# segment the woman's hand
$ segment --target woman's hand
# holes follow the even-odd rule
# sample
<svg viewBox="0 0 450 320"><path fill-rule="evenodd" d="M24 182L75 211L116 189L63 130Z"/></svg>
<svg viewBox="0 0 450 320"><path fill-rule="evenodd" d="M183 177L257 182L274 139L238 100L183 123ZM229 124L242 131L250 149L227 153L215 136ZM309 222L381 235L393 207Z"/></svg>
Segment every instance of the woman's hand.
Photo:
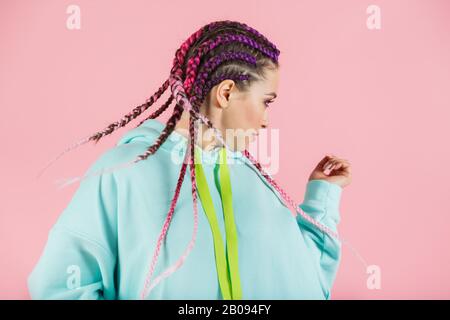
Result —
<svg viewBox="0 0 450 320"><path fill-rule="evenodd" d="M348 160L339 158L333 155L327 154L318 164L311 174L308 181L316 179L320 179L325 180L331 183L335 183L343 188L351 183L351 166ZM328 171L328 175L324 173Z"/></svg>

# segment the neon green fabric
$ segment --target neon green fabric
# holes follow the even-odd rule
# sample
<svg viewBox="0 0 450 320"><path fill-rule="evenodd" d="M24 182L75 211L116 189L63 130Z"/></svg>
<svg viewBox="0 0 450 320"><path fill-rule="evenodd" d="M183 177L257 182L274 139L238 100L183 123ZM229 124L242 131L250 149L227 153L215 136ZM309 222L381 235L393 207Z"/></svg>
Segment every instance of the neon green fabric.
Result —
<svg viewBox="0 0 450 320"><path fill-rule="evenodd" d="M224 214L225 227L226 231L226 244L227 252L225 255L224 247L213 203L200 159L196 149L195 156L195 168L197 185L201 202L210 224L214 242L215 257L219 283L224 300L242 300L242 290L240 281L238 259L238 240L234 218L232 202L232 192L228 165L226 159L226 148L220 149L219 166L220 192Z"/></svg>
<svg viewBox="0 0 450 320"><path fill-rule="evenodd" d="M83 179L70 201L53 224L41 256L27 279L31 299L107 299L128 300L139 299L154 251L171 203L184 156L190 145L190 139L174 130L154 155L132 166ZM239 244L239 269L243 298L247 300L292 300L330 299L333 285L341 259L341 242L325 234L300 215L294 217L276 189L268 183L251 161L240 152L226 151L232 189L233 210ZM223 300L216 267L214 244L207 216L198 199L199 217L196 243L182 267L157 285L146 297L150 300ZM304 200L298 208L337 233L340 218L340 207L342 187L324 180L305 181L300 173L292 171L292 188L300 192L304 186ZM186 172L185 182L180 190L179 200L160 256L157 262L154 277L173 265L182 255L191 239L194 226L190 174ZM126 163L145 153L161 135L166 125L155 119L148 119L141 125L124 134L115 147L105 152L90 166L87 174ZM224 246L226 227L224 217L220 212L222 205L219 182L218 150L201 152L201 147L198 151L203 161L203 170L209 185ZM296 146L295 151L305 153L309 151ZM51 225L50 217L40 217L47 220L46 224Z"/></svg>

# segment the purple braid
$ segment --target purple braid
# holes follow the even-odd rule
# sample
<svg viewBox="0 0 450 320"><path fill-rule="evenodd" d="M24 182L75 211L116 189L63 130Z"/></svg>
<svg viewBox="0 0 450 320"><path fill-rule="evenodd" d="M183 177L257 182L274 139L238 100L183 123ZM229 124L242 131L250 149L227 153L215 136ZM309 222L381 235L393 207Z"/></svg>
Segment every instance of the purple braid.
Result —
<svg viewBox="0 0 450 320"><path fill-rule="evenodd" d="M198 75L195 81L194 86L196 94L202 94L202 88L205 84L207 80L209 75L212 74L213 70L223 63L230 60L234 61L241 60L255 67L257 63L256 58L250 54L245 52L238 52L226 51L228 52L223 52L218 55L213 57L205 62L201 71Z"/></svg>
<svg viewBox="0 0 450 320"><path fill-rule="evenodd" d="M192 86L195 80L198 66L200 64L201 58L204 54L220 45L237 42L242 44L250 48L261 52L272 60L277 62L278 58L278 53L270 50L265 47L256 41L247 36L232 34L219 35L219 36L204 43L196 50L196 55L190 58L187 64L186 79L184 83L184 88L185 86L187 92L190 92Z"/></svg>
<svg viewBox="0 0 450 320"><path fill-rule="evenodd" d="M169 80L166 80L156 93L154 93L151 97L147 99L145 103L135 108L129 113L127 114L120 120L111 124L101 131L85 137L69 146L58 155L47 163L39 172L36 178L39 178L45 171L49 167L61 157L66 153L90 141L94 141L96 145L98 141L105 136L110 134L119 128L125 126L132 120L136 118L156 102L169 86ZM78 176L76 179L68 179L73 182L80 180Z"/></svg>
<svg viewBox="0 0 450 320"><path fill-rule="evenodd" d="M154 154L167 139L174 129L179 119L181 118L183 110L183 106L178 104L177 104L174 109L173 113L168 120L166 125L162 132L153 145L149 147L145 153L137 157L136 162L147 159L150 155Z"/></svg>
<svg viewBox="0 0 450 320"><path fill-rule="evenodd" d="M278 58L281 52L274 44L256 30L243 23L227 20L211 22L199 29L186 39L176 51L169 77L158 90L143 104L137 107L118 121L110 125L106 129L84 138L66 150L58 157L76 147L92 140L96 143L103 137L126 125L141 114L159 99L169 86L172 94L165 103L137 126L141 126L146 120L156 118L166 110L175 99L175 106L173 111L160 135L144 153L124 166L128 166L145 159L154 154L174 130L184 111L189 114L189 130L190 134L185 156L166 218L161 230L141 294L141 298L145 299L153 288L162 280L181 267L194 247L198 228L197 190L195 171L195 148L197 133L197 123L202 122L209 128L213 129L216 136L223 146L227 146L220 132L207 117L200 112L200 106L214 86L227 79L235 80L238 89L248 89L252 81L264 74L266 68L278 67ZM185 251L175 264L171 266L151 281L157 261L175 210L188 165L190 170L194 215L194 228L192 237ZM248 150L244 150L243 154L257 169L261 175L279 194L287 205L295 209L296 213L327 234L346 243L338 237L337 233L300 210L291 198L251 155ZM85 175L87 177L111 171L106 168L96 173ZM80 179L72 179L71 183Z"/></svg>
<svg viewBox="0 0 450 320"><path fill-rule="evenodd" d="M141 299L145 299L148 293L151 288L149 288L151 277L153 274L155 267L159 254L162 243L166 236L168 228L169 228L179 195L184 178L186 172L187 166L186 161L183 161L177 183L174 195L172 199L168 214L162 228L162 230L158 238L158 239L155 251L153 255L150 267L144 283L144 287L141 293Z"/></svg>
<svg viewBox="0 0 450 320"><path fill-rule="evenodd" d="M244 150L243 153L259 171L269 184L273 186L278 192L282 196L283 200L293 208L297 212L299 212L298 207L295 203L290 197L276 182L273 178L271 178L269 174L264 171L260 163L250 154L248 150ZM326 226L321 224L317 221L306 214L300 210L300 215L318 228L329 235L334 238L339 239L338 234Z"/></svg>
<svg viewBox="0 0 450 320"><path fill-rule="evenodd" d="M169 82L170 81L166 80L156 93L149 98L145 103L135 108L131 113L127 114L120 120L111 124L105 129L91 136L89 140L91 140L96 143L103 137L110 134L117 129L126 125L132 120L136 118L143 112L149 108L154 102L156 102L169 86Z"/></svg>
<svg viewBox="0 0 450 320"><path fill-rule="evenodd" d="M171 73L179 76L182 77L183 75L182 65L185 60L185 58L192 44L199 39L202 35L204 31L205 27L202 27L190 36L181 46L176 52Z"/></svg>
<svg viewBox="0 0 450 320"><path fill-rule="evenodd" d="M254 29L245 24L234 21L225 20L213 22L200 28L184 41L175 54L171 71L168 78L156 92L143 104L137 107L118 121L110 125L103 130L87 137L76 143L75 147L89 141L97 142L103 137L126 125L140 115L158 100L170 86L171 95L163 105L144 120L140 122L138 126L142 125L146 120L157 118L175 101L174 109L165 126L158 137L147 149L144 154L138 155L130 164L144 160L155 153L175 129L176 125L185 111L189 114L189 141L186 148L185 160L181 166L174 193L152 257L141 294L141 298L145 299L153 288L162 280L180 268L195 245L198 225L197 190L195 171L195 153L198 124L203 123L209 128L214 130L216 136L223 146L227 146L220 132L207 117L200 112L200 108L205 99L214 87L227 79L235 80L238 89L248 89L253 81L265 72L265 68L278 67L278 58L281 51L264 36ZM194 228L192 237L184 253L177 262L159 275L152 282L152 278L158 258L177 205L188 164L191 178L191 189L193 201L194 217ZM298 214L299 209L285 191L263 169L260 163L253 158L245 149L243 153L258 170L263 178L278 192L286 203L294 208ZM305 213L300 212L301 216L329 235L337 238L337 233L322 225ZM109 169L102 169L103 173ZM97 175L96 173L85 176Z"/></svg>
<svg viewBox="0 0 450 320"><path fill-rule="evenodd" d="M237 81L241 81L248 80L250 75L246 75L238 74L236 75L228 72L226 73L220 74L215 76L206 82L204 86L198 88L197 93L200 100L203 100L206 95L211 89L211 88L220 83L225 79L229 79ZM213 128L209 125L208 126L209 128Z"/></svg>
<svg viewBox="0 0 450 320"><path fill-rule="evenodd" d="M136 127L137 127L141 126L144 122L150 119L154 119L161 115L164 111L168 109L174 98L172 94L168 99L160 108L155 111L150 115L139 123Z"/></svg>
<svg viewBox="0 0 450 320"><path fill-rule="evenodd" d="M151 290L161 281L180 268L194 247L198 230L198 217L197 194L197 189L195 175L195 163L194 159L195 145L197 130L193 117L191 115L189 123L190 139L185 155L185 160L183 163L179 179L177 184L176 195L172 200L170 209L157 243L156 249L153 256L149 272L147 274L141 295L141 299L145 299ZM186 160L189 156L189 162L192 188L191 189L193 201L194 221L194 226L193 235L184 253L173 265L168 268L151 282L150 282L159 254L161 245L165 238L171 221L185 173L187 166L187 162Z"/></svg>
<svg viewBox="0 0 450 320"><path fill-rule="evenodd" d="M280 52L278 48L263 35L256 30L247 25L248 24L238 22L236 21L225 20L223 21L214 22L209 25L211 30L215 29L221 26L227 27L232 26L236 26L241 28L253 35L256 39L263 41L265 45L269 46L272 50L280 54Z"/></svg>

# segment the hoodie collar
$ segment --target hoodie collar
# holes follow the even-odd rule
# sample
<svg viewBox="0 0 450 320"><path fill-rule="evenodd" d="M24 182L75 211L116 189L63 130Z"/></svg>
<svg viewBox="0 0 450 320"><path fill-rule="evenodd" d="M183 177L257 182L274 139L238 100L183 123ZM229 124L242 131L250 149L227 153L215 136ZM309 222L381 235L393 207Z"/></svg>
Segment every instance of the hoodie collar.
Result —
<svg viewBox="0 0 450 320"><path fill-rule="evenodd" d="M140 125L140 126L130 130L117 142L117 146L130 143L131 142L144 142L150 145L154 143L165 127L166 125L155 119L148 119ZM170 152L178 152L180 157L185 155L188 139L180 133L174 130L160 147ZM202 164L215 164L219 157L219 153L221 148L217 147L211 150L207 151L196 145L197 150L200 154L203 160ZM232 164L234 159L239 160L242 162L246 162L246 158L241 151L234 151L227 149L227 159L233 160L229 163Z"/></svg>
<svg viewBox="0 0 450 320"><path fill-rule="evenodd" d="M155 119L148 119L138 127L130 130L117 142L117 146L133 142L143 142L148 145L152 145L161 133L165 126L166 125ZM226 154L227 158L227 163L230 167L234 164L245 164L255 172L261 179L266 186L273 190L282 205L285 205L280 195L266 180L259 171L242 152L227 150ZM161 148L169 152L179 152L179 157L184 157L186 150L188 138L179 133L174 130L160 147ZM205 151L198 146L196 146L201 156L203 166L212 165L216 164L218 160L220 148L213 149L212 151Z"/></svg>

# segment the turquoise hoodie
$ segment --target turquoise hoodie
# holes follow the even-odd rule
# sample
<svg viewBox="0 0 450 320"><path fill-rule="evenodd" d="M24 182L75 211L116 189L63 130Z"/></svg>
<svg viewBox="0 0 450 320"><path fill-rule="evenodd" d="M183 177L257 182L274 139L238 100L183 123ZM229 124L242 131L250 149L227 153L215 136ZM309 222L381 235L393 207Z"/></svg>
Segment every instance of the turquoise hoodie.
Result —
<svg viewBox="0 0 450 320"><path fill-rule="evenodd" d="M132 166L82 180L69 203L50 230L43 252L28 278L28 287L32 299L139 299L160 232L171 202L188 140L175 130L155 154ZM238 240L238 263L243 299L330 299L330 293L339 265L341 254L341 243L318 229L298 215L294 217L277 192L241 152L226 152L232 190L232 204ZM219 284L211 229L201 202L198 197L198 231L195 246L181 267L158 284L146 299L223 299ZM185 250L192 236L194 224L190 174L187 170L175 211L158 259L152 279L176 262ZM92 172L135 159L153 143L165 126L157 120L151 119L124 134L116 146L103 153L87 171ZM306 213L336 232L340 217L339 206L342 189L339 185L322 180L312 180L307 182L304 200L300 207ZM205 151L197 147L203 159L203 168L217 215L217 221L225 244L225 228L217 168L218 150Z"/></svg>

